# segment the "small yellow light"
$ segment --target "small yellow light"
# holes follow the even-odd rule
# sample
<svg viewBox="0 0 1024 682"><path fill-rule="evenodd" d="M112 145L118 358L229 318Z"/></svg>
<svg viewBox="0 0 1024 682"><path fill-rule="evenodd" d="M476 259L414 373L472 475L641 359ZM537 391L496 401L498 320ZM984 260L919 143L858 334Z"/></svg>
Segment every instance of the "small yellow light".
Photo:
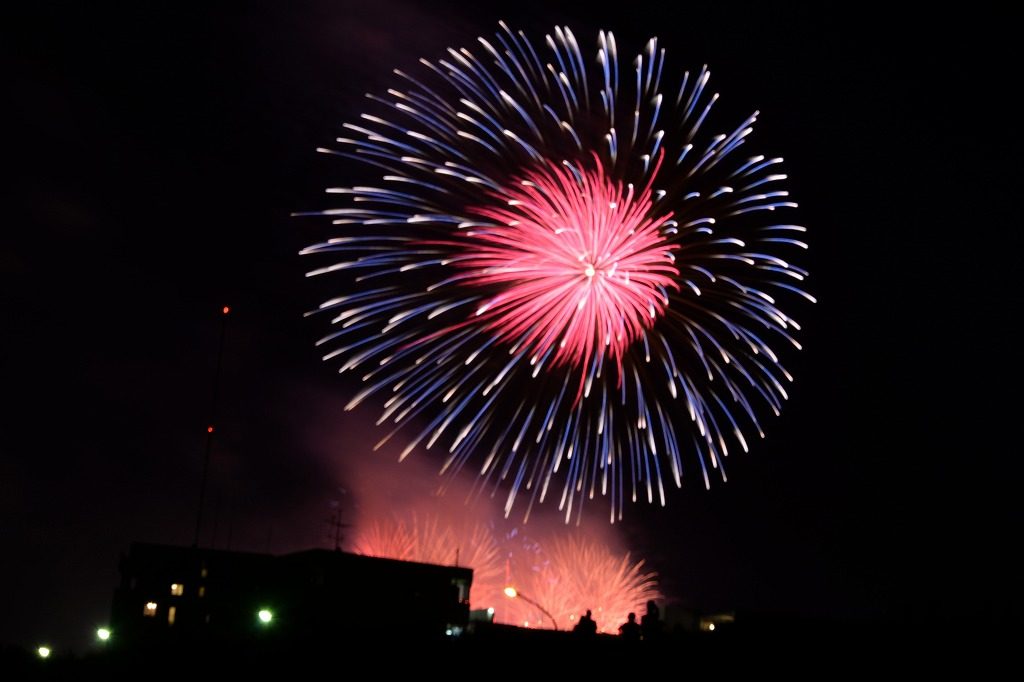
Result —
<svg viewBox="0 0 1024 682"><path fill-rule="evenodd" d="M39 657L44 659L48 658L51 654L51 649L47 646L39 646L37 649L37 653Z"/></svg>
<svg viewBox="0 0 1024 682"><path fill-rule="evenodd" d="M517 591L513 586L509 586L504 589L504 593L507 597L512 598L516 598L518 595Z"/></svg>
<svg viewBox="0 0 1024 682"><path fill-rule="evenodd" d="M102 627L97 629L96 634L98 639L102 641L106 641L110 639L111 635L111 631L107 628Z"/></svg>
<svg viewBox="0 0 1024 682"><path fill-rule="evenodd" d="M715 629L715 625L714 623L710 623L708 627L709 632L710 631L714 631Z"/></svg>
<svg viewBox="0 0 1024 682"><path fill-rule="evenodd" d="M258 618L262 624L269 624L273 619L273 613L268 609L261 609L258 613Z"/></svg>

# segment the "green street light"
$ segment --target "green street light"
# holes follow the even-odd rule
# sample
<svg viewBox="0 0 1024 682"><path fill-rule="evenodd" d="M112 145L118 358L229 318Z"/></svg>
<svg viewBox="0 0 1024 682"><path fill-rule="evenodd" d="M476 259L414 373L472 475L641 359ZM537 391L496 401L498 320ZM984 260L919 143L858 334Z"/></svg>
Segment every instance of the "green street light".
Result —
<svg viewBox="0 0 1024 682"><path fill-rule="evenodd" d="M37 648L37 653L40 658L45 659L49 657L52 653L49 647L44 645Z"/></svg>
<svg viewBox="0 0 1024 682"><path fill-rule="evenodd" d="M102 641L105 642L111 638L111 632L108 628L102 627L97 629L96 634L97 638Z"/></svg>
<svg viewBox="0 0 1024 682"><path fill-rule="evenodd" d="M264 608L259 610L257 615L259 620L262 624L266 625L270 624L273 619L273 612L268 609Z"/></svg>

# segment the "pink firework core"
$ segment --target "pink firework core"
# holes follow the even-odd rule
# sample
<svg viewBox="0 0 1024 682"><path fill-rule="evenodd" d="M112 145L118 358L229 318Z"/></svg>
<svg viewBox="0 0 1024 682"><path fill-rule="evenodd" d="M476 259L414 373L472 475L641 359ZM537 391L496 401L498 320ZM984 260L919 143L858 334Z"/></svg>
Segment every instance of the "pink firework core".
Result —
<svg viewBox="0 0 1024 682"><path fill-rule="evenodd" d="M667 309L667 288L678 289L672 244L660 232L673 214L654 212L651 186L661 161L660 156L647 186L638 192L631 184L625 186L608 178L596 155L593 170L550 164L530 172L499 196L506 205L476 209L476 213L494 223L471 231L471 245L459 265L470 270L464 280L468 286L500 286L501 292L480 304L475 314L486 319L487 328L501 339L529 352L533 363L545 360L550 353L552 363L585 366L607 352L620 366L623 353Z"/></svg>

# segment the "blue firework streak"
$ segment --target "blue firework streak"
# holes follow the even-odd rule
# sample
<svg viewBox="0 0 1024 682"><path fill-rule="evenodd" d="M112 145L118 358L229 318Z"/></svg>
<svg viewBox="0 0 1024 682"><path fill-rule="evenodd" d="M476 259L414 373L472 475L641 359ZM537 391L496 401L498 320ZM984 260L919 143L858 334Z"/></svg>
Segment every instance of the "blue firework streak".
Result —
<svg viewBox="0 0 1024 682"><path fill-rule="evenodd" d="M307 274L341 276L346 293L312 311L332 316L333 331L319 341L342 372L358 372L365 386L346 406L350 410L368 398L382 404L378 425L390 424L378 447L400 434L403 459L417 448L446 450L442 471L477 468L482 486L507 491L506 515L524 499L527 519L534 504L553 497L569 522L595 494L609 497L611 522L621 518L626 500L665 503L665 478L681 486L686 471L696 470L707 488L714 470L725 481L724 459L735 446L748 450L747 433L763 437L761 414L779 414L791 377L779 360L801 327L782 307L800 297L814 301L802 288L808 272L793 263L807 247L801 226L774 220L780 211L797 207L783 187L782 159L742 153L758 113L726 133L712 134L708 120L719 94L710 92L707 66L668 85L664 51L653 38L635 59L620 62L613 34L599 32L595 61L587 61L569 28L556 28L540 47L502 23L495 36L407 72L396 70L397 84L383 96L369 95L374 109L346 127L337 148L317 150L362 162L378 177L375 185L328 188L346 199L344 206L302 215L329 216L340 234L302 252L335 259ZM538 272L580 299L561 316L528 318L522 291L535 291ZM651 316L626 328L613 319L620 291L630 292L647 275L646 303ZM648 242L631 241L634 227L644 220ZM535 248L538 239L553 240L551 247ZM565 359L566 342L579 349Z"/></svg>

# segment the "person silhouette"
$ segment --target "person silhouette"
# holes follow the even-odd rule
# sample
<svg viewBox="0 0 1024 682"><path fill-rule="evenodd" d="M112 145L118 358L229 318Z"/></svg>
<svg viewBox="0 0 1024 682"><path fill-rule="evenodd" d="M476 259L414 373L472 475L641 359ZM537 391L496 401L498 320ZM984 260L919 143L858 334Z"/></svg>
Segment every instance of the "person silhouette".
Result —
<svg viewBox="0 0 1024 682"><path fill-rule="evenodd" d="M589 637L596 636L597 628L596 623L593 619L591 610L589 608L585 614L581 617L573 629L574 634L584 637Z"/></svg>
<svg viewBox="0 0 1024 682"><path fill-rule="evenodd" d="M662 632L662 624L660 620L660 612L654 600L647 601L647 610L641 621L642 636L644 640L649 640L658 639Z"/></svg>
<svg viewBox="0 0 1024 682"><path fill-rule="evenodd" d="M623 623L619 628L619 634L624 640L633 641L641 640L641 626L636 621L636 613L630 612L627 618L627 622Z"/></svg>

